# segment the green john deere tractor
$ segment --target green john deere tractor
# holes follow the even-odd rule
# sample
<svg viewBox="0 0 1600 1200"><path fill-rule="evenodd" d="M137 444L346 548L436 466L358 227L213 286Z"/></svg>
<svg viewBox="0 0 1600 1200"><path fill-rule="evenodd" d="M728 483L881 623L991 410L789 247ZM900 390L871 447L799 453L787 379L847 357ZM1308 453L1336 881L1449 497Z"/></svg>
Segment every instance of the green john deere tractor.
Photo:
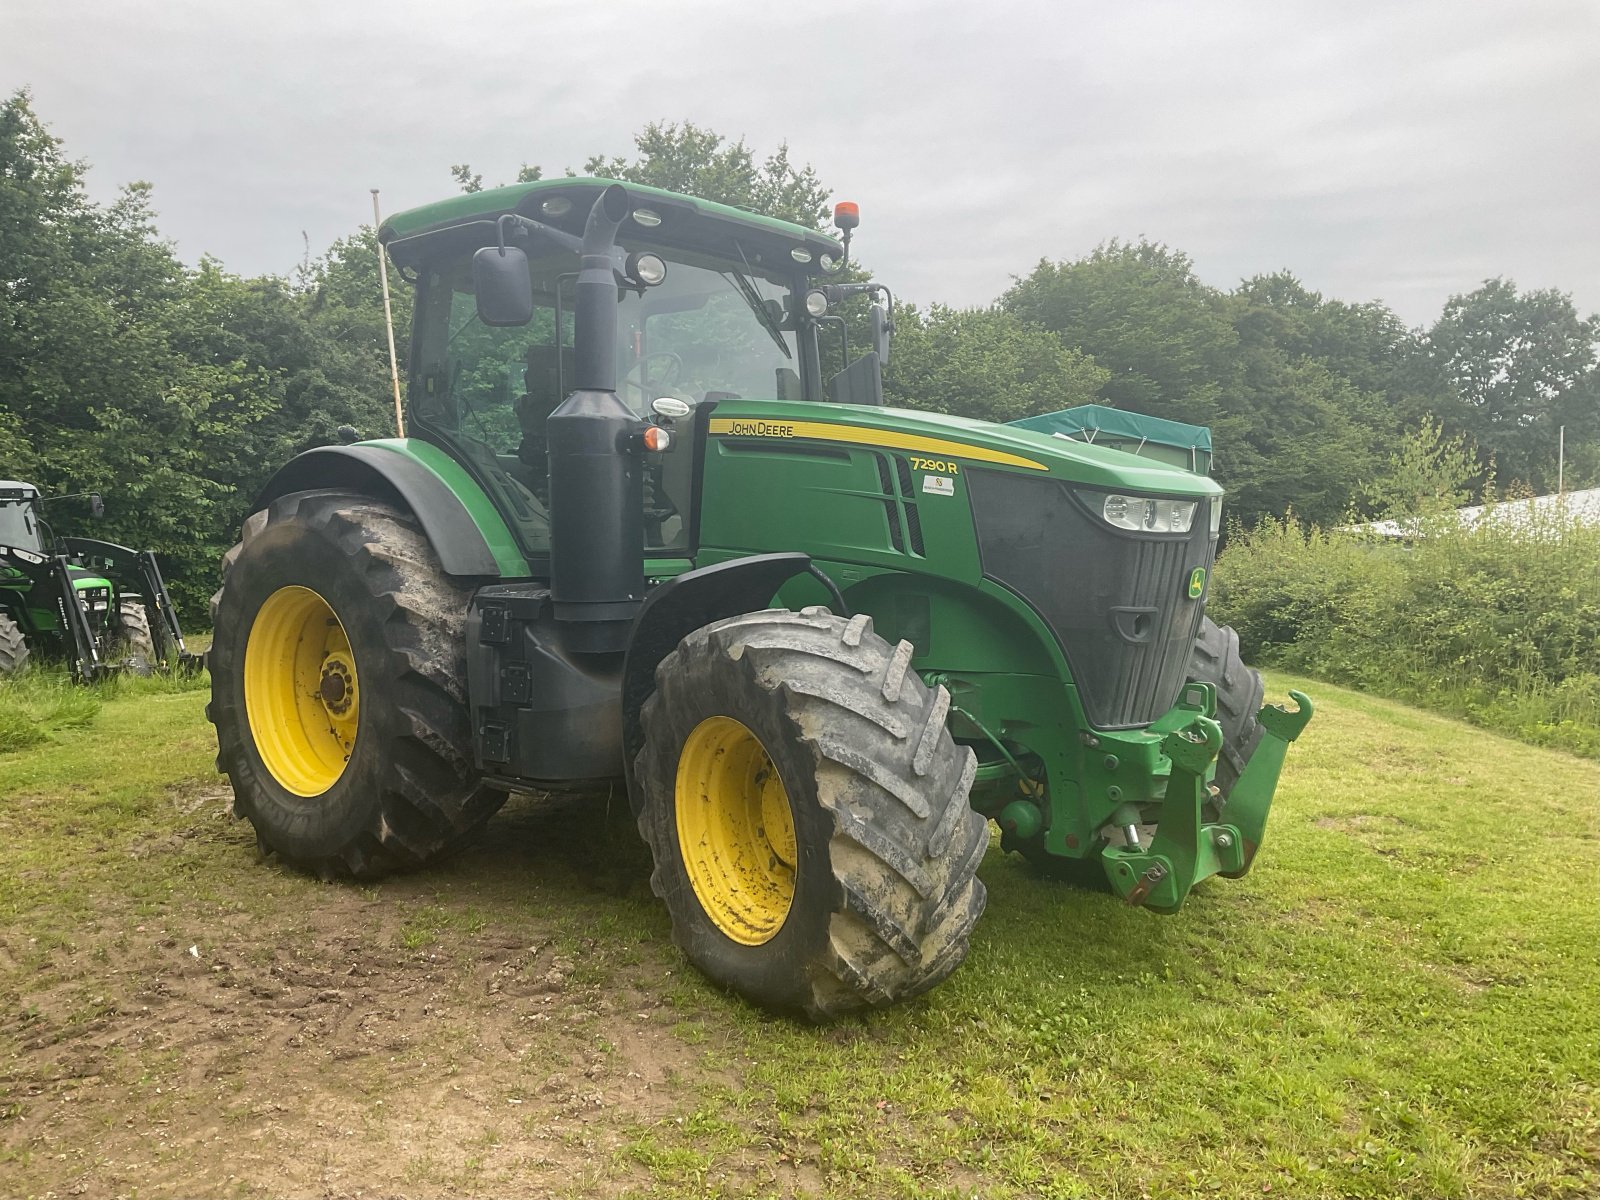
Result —
<svg viewBox="0 0 1600 1200"><path fill-rule="evenodd" d="M21 672L36 651L66 660L76 681L91 682L123 669L146 675L157 665L198 666L199 658L188 652L155 555L94 539L54 536L41 511L48 501L86 499L96 517L104 513L100 495L43 497L33 484L0 480L0 677Z"/></svg>
<svg viewBox="0 0 1600 1200"><path fill-rule="evenodd" d="M885 289L841 278L856 213L840 206L842 238L660 189L573 177L481 191L390 218L379 237L416 296L408 372L410 436L312 450L285 464L257 499L215 598L211 716L238 807L266 847L313 871L362 877L427 862L482 824L512 788L583 789L623 779L680 947L706 975L762 1004L821 1018L911 997L944 979L962 960L986 895L975 874L997 821L1005 848L1158 912L1174 912L1201 879L1245 874L1258 851L1285 750L1310 717L1310 703L1263 708L1260 678L1239 661L1237 639L1203 618L1223 491L1202 473L1079 437L882 407L881 372L892 334L888 305L870 303L870 347L852 358L842 310Z"/></svg>

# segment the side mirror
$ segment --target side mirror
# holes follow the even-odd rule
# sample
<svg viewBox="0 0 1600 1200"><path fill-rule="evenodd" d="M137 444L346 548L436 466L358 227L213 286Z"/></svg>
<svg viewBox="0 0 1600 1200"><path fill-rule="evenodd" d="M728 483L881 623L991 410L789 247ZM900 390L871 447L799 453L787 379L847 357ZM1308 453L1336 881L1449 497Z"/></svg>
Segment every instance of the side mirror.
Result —
<svg viewBox="0 0 1600 1200"><path fill-rule="evenodd" d="M485 325L492 327L513 327L526 325L532 318L534 305L531 280L526 253L517 246L490 246L479 249L472 258L472 274L478 314Z"/></svg>
<svg viewBox="0 0 1600 1200"><path fill-rule="evenodd" d="M90 493L88 498L91 515L95 518L103 518L105 514L105 506L102 497L99 493Z"/></svg>
<svg viewBox="0 0 1600 1200"><path fill-rule="evenodd" d="M876 351L881 366L887 366L890 360L890 338L893 326L888 310L884 304L880 302L871 305L869 315L872 348Z"/></svg>

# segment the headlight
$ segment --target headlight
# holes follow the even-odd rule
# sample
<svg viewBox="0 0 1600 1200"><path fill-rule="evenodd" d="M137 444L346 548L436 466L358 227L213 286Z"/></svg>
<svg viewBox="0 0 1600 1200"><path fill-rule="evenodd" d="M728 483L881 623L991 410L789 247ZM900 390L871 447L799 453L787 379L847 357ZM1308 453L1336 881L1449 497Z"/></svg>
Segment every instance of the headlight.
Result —
<svg viewBox="0 0 1600 1200"><path fill-rule="evenodd" d="M1197 505L1197 501L1130 496L1119 494L1105 496L1101 510L1102 518L1113 526L1131 531L1161 533L1186 533L1191 529Z"/></svg>
<svg viewBox="0 0 1600 1200"><path fill-rule="evenodd" d="M1222 500L1219 496L1210 502L1210 532L1213 537L1218 536L1220 532L1222 517Z"/></svg>

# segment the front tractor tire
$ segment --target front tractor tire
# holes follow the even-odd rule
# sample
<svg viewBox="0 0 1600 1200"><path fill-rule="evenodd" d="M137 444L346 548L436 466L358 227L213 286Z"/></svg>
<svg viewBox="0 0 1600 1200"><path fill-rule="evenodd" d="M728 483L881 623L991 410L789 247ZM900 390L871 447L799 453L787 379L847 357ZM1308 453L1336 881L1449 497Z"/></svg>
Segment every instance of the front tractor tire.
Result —
<svg viewBox="0 0 1600 1200"><path fill-rule="evenodd" d="M136 597L125 596L120 598L117 609L108 624L103 656L107 661L124 663L135 675L150 676L156 655L148 615L144 604Z"/></svg>
<svg viewBox="0 0 1600 1200"><path fill-rule="evenodd" d="M30 649L21 627L6 613L0 611L0 678L19 675L26 669L30 655Z"/></svg>
<svg viewBox="0 0 1600 1200"><path fill-rule="evenodd" d="M988 845L987 823L967 803L976 765L969 749L955 746L945 725L950 700L943 688L929 690L910 667L911 644L890 645L873 632L870 617L838 618L824 609L760 611L715 622L687 635L656 671L656 690L641 710L644 744L635 762L640 831L655 857L651 885L670 910L674 940L702 973L763 1006L821 1021L907 999L943 981L965 958L972 928L983 911L986 890L975 873Z"/></svg>
<svg viewBox="0 0 1600 1200"><path fill-rule="evenodd" d="M344 491L306 491L283 496L245 521L242 541L224 558L222 587L213 599L212 698L207 712L218 733L218 766L233 783L236 813L252 822L261 846L318 875L365 878L423 864L486 820L503 802L505 793L484 785L473 765L465 681L464 627L470 593L451 582L414 519L386 503Z"/></svg>
<svg viewBox="0 0 1600 1200"><path fill-rule="evenodd" d="M1193 647L1188 675L1190 681L1213 684L1216 694L1216 719L1222 728L1223 742L1216 761L1214 780L1223 805L1262 739L1263 731L1257 719L1264 702L1264 683L1260 674L1243 663L1238 635L1232 627L1220 626L1205 616Z"/></svg>

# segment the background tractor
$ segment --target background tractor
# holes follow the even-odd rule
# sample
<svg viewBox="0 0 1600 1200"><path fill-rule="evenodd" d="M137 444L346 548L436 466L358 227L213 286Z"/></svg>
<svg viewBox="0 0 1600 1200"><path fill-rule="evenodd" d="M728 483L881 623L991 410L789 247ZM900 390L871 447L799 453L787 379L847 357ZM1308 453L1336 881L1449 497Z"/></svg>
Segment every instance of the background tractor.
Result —
<svg viewBox="0 0 1600 1200"><path fill-rule="evenodd" d="M104 512L99 494L44 498L33 484L0 480L0 677L21 671L36 651L66 660L75 679L88 683L121 669L147 674L155 665L198 665L198 657L188 654L177 618L154 555L94 539L55 536L44 517L43 506L50 501L85 499L96 517Z"/></svg>
<svg viewBox="0 0 1600 1200"><path fill-rule="evenodd" d="M997 820L1006 848L1159 912L1175 911L1200 879L1244 874L1256 856L1285 750L1311 712L1261 707L1261 680L1238 660L1238 641L1203 618L1223 491L1201 472L1068 436L881 406L892 328L880 284L842 281L855 209L840 206L842 238L679 194L577 177L476 192L390 218L379 239L416 294L408 374L410 436L315 449L285 464L260 495L223 567L210 663L220 766L263 845L316 872L362 877L431 860L487 820L511 788L585 789L623 778L678 945L710 978L770 1007L822 1018L897 1001L936 985L961 962L986 895L975 874ZM866 299L870 346L852 358L844 312Z"/></svg>

